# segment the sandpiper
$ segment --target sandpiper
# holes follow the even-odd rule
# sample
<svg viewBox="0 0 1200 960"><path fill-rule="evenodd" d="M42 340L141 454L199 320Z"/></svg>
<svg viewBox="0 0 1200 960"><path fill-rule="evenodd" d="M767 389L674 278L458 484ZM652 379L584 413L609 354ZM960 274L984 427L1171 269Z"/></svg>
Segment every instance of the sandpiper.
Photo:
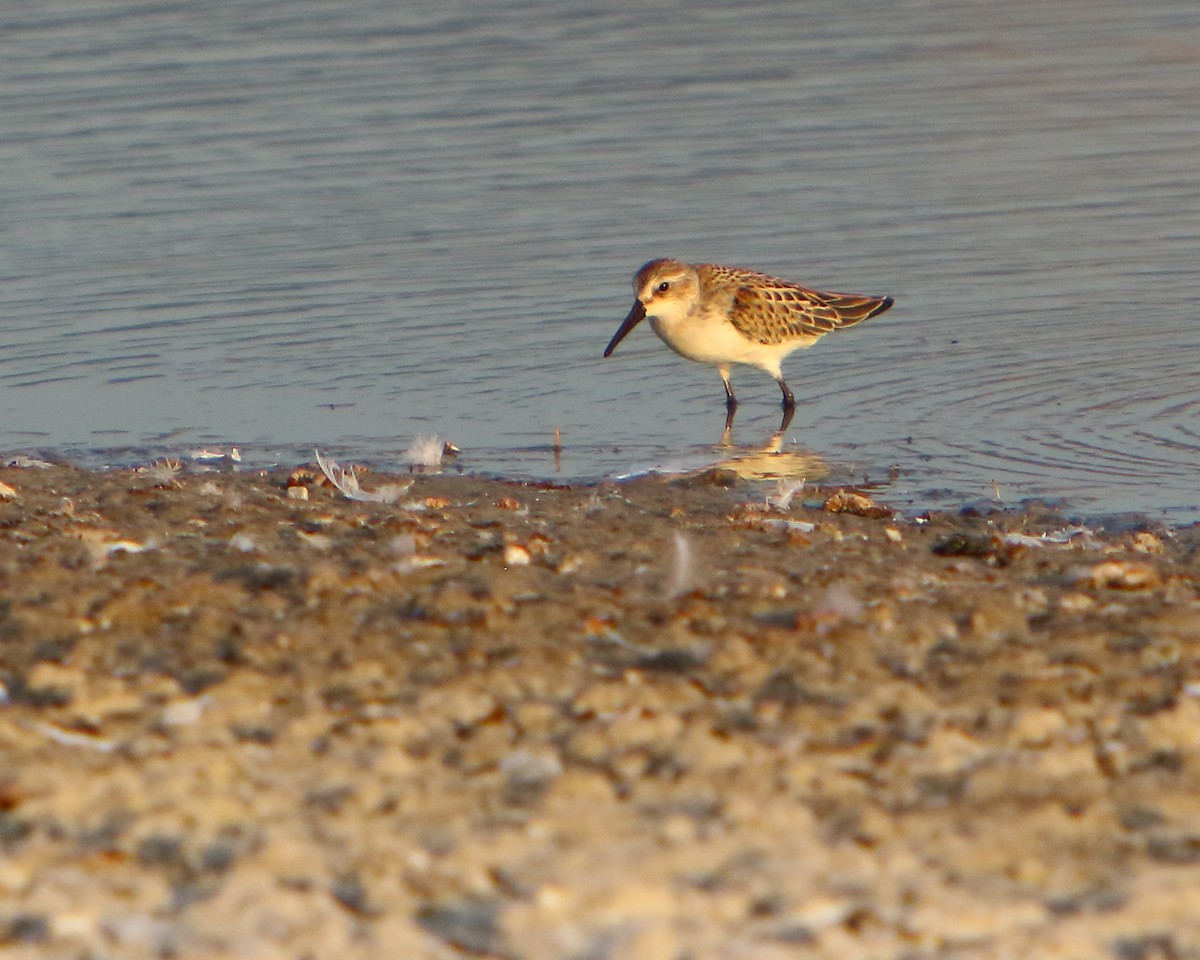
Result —
<svg viewBox="0 0 1200 960"><path fill-rule="evenodd" d="M737 403L730 381L731 364L740 363L758 367L773 376L782 390L785 430L796 402L782 375L781 362L792 352L812 346L825 334L879 315L893 305L893 298L819 291L751 270L706 263L692 265L675 259L656 259L644 265L632 279L637 301L603 352L606 358L638 323L647 317L655 334L682 357L716 366L724 384L729 426Z"/></svg>

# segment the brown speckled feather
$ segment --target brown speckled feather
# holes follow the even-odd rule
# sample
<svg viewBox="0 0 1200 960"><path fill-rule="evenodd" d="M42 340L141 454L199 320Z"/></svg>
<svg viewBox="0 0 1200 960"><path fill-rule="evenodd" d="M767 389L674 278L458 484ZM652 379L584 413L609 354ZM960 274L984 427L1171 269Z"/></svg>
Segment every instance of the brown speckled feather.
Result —
<svg viewBox="0 0 1200 960"><path fill-rule="evenodd" d="M753 271L712 264L701 264L696 266L707 296L710 290L718 298L723 292L732 297L729 321L747 338L761 344L775 344L816 338L832 331L858 323L887 310L893 303L892 298L819 291Z"/></svg>

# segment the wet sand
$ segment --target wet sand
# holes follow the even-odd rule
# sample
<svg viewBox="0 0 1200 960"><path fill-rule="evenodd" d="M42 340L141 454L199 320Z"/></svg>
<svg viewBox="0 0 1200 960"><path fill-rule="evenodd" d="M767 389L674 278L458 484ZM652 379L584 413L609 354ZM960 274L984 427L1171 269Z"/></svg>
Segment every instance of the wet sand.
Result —
<svg viewBox="0 0 1200 960"><path fill-rule="evenodd" d="M505 958L1179 957L1200 955L1200 667L1200 530L1077 531L1051 511L894 518L858 499L812 488L769 506L766 488L723 474L571 490L454 476L420 476L395 504L353 502L314 482L305 501L288 495L284 473L92 473L59 467L0 470L10 493L0 497L0 950L6 957ZM368 490L392 481L364 475Z"/></svg>

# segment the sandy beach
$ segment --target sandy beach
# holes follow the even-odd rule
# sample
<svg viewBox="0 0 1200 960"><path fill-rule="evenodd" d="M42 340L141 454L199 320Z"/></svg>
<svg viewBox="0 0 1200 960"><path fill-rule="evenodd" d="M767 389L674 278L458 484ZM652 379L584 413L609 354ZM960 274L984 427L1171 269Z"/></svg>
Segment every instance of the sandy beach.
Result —
<svg viewBox="0 0 1200 960"><path fill-rule="evenodd" d="M353 501L307 474L197 469L98 472L30 466L0 469L0 950L13 958L612 958L1110 957L1122 960L1200 956L1200 553L1199 529L1082 530L1049 509L900 518L850 491L751 484L724 472L575 489L456 476L359 477L371 492L399 483L386 502Z"/></svg>

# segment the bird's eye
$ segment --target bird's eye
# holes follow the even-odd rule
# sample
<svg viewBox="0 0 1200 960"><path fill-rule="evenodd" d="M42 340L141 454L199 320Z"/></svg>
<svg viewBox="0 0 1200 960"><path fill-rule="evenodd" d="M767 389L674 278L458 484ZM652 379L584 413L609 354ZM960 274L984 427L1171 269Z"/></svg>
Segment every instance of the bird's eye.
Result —
<svg viewBox="0 0 1200 960"><path fill-rule="evenodd" d="M670 288L670 282L664 281L659 284L657 288L658 292L667 292Z"/></svg>

